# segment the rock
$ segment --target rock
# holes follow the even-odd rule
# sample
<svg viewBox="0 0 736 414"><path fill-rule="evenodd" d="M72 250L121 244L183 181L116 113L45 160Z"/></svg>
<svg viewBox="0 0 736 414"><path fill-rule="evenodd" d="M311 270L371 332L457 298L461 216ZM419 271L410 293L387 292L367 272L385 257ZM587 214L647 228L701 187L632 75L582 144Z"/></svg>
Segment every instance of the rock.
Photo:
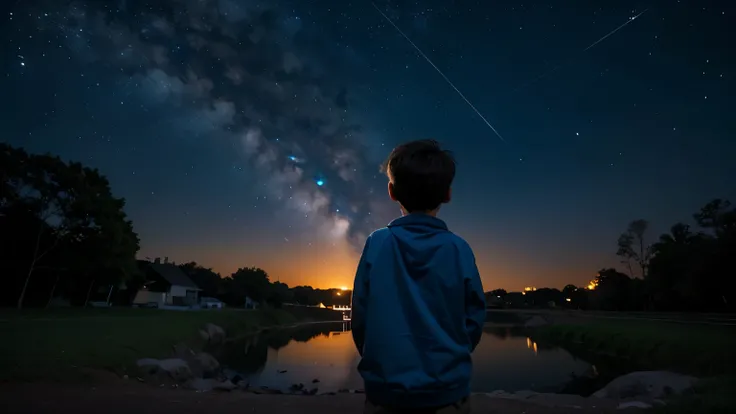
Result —
<svg viewBox="0 0 736 414"><path fill-rule="evenodd" d="M316 378L312 380L312 383L319 383L320 381L320 380Z"/></svg>
<svg viewBox="0 0 736 414"><path fill-rule="evenodd" d="M232 391L232 390L237 388L237 386L230 381L229 380L225 380L225 381L218 382L215 387L216 390L227 391Z"/></svg>
<svg viewBox="0 0 736 414"><path fill-rule="evenodd" d="M652 408L652 405L644 402L638 401L628 401L630 402L625 402L621 403L617 406L617 410L618 409L637 408L646 409Z"/></svg>
<svg viewBox="0 0 736 414"><path fill-rule="evenodd" d="M203 330L199 330L199 335L204 340L202 341L209 342L210 338L210 337L207 331Z"/></svg>
<svg viewBox="0 0 736 414"><path fill-rule="evenodd" d="M538 393L532 391L526 390L520 390L511 395L513 399L525 400L538 395Z"/></svg>
<svg viewBox="0 0 736 414"><path fill-rule="evenodd" d="M525 400L536 397L541 394L532 391L524 390L519 391L510 393L503 390L498 390L488 393L484 393L488 396L494 398L499 398L519 400Z"/></svg>
<svg viewBox="0 0 736 414"><path fill-rule="evenodd" d="M181 359L175 358L168 358L170 359L159 360L159 368L168 373L171 378L178 382L184 382L193 378L193 374L187 362Z"/></svg>
<svg viewBox="0 0 736 414"><path fill-rule="evenodd" d="M191 359L191 357L195 355L195 352L191 348L184 344L177 344L173 346L173 357L184 359L184 360Z"/></svg>
<svg viewBox="0 0 736 414"><path fill-rule="evenodd" d="M698 379L690 376L664 371L643 371L641 372L635 372L616 378L603 388L592 395L592 398L609 398L620 399L635 398L656 399L667 397L678 394L690 389L697 383Z"/></svg>
<svg viewBox="0 0 736 414"><path fill-rule="evenodd" d="M138 368L138 373L137 378L139 382L157 383L159 384L167 380L168 380L168 374L161 369L159 360L150 358L145 358L137 361L136 364Z"/></svg>
<svg viewBox="0 0 736 414"><path fill-rule="evenodd" d="M538 315L535 315L528 320L524 323L524 327L531 328L549 325L549 322L542 317Z"/></svg>
<svg viewBox="0 0 736 414"><path fill-rule="evenodd" d="M221 327L217 325L211 323L207 323L204 330L208 337L208 342L214 345L223 343L226 337L225 330Z"/></svg>
<svg viewBox="0 0 736 414"><path fill-rule="evenodd" d="M193 359L198 368L200 369L205 377L210 376L215 376L219 371L220 365L218 361L213 356L209 354L204 352L200 352L195 355Z"/></svg>
<svg viewBox="0 0 736 414"><path fill-rule="evenodd" d="M142 358L144 359L139 359L136 363L137 366L142 368L145 367L154 367L158 368L159 366L160 361L158 359L148 358Z"/></svg>
<svg viewBox="0 0 736 414"><path fill-rule="evenodd" d="M161 379L161 374L164 373L176 382L185 382L195 377L187 362L178 358L172 358L160 360L148 358L138 360L136 364L139 368L144 377L156 377L157 379Z"/></svg>
<svg viewBox="0 0 736 414"><path fill-rule="evenodd" d="M280 390L276 389L271 389L265 386L261 386L261 388L259 389L253 389L250 391L256 394L279 395L284 393Z"/></svg>
<svg viewBox="0 0 736 414"><path fill-rule="evenodd" d="M199 392L205 392L215 390L226 391L230 391L238 387L229 380L223 381L219 381L215 379L209 378L208 379L202 378L196 378L187 383L188 387Z"/></svg>
<svg viewBox="0 0 736 414"><path fill-rule="evenodd" d="M293 384L290 386L290 390L294 392L303 390L304 388L304 384L300 383L296 384Z"/></svg>

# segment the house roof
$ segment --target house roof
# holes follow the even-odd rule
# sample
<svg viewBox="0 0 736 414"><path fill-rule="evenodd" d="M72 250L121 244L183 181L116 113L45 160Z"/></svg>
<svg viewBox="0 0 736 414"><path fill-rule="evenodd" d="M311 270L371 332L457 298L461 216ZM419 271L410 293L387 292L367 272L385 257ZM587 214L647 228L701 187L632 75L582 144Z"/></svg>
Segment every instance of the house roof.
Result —
<svg viewBox="0 0 736 414"><path fill-rule="evenodd" d="M153 263L149 263L149 266L160 275L168 282L172 285L180 286L194 289L201 290L183 271L176 266L171 264Z"/></svg>

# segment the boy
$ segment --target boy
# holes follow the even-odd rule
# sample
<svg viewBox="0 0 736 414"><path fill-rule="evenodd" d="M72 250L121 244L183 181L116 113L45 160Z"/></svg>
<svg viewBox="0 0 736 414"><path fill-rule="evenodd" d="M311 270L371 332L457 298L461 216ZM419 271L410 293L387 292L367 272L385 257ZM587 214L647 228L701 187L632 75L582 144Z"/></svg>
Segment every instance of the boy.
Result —
<svg viewBox="0 0 736 414"><path fill-rule="evenodd" d="M451 200L451 185L455 175L455 160L432 139L406 143L394 149L383 166L389 180L388 196L400 205L402 216L368 236L358 267L354 284L352 308L352 334L361 357L358 369L364 380L366 396L365 413L469 413L470 378L472 369L471 354L479 342L485 318L484 293L472 250L463 239L449 231L445 223L436 216L441 205Z"/></svg>

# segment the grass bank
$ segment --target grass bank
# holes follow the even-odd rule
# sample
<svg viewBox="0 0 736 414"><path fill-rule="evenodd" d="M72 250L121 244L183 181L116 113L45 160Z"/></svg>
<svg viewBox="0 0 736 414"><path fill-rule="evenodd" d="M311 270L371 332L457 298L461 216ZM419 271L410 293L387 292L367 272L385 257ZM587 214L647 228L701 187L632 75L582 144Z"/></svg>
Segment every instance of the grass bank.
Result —
<svg viewBox="0 0 736 414"><path fill-rule="evenodd" d="M341 317L339 313L323 309L305 308L293 308L250 311L227 309L220 310L174 311L150 309L71 309L12 311L0 311L0 381L54 380L61 381L83 380L89 370L107 370L120 373L128 371L137 359L147 357L163 357L170 353L173 345L184 342L196 347L204 345L197 333L206 323L213 323L224 328L229 336L243 335L263 328L311 321L330 320Z"/></svg>
<svg viewBox="0 0 736 414"><path fill-rule="evenodd" d="M568 324L552 325L536 329L532 336L538 342L561 345L572 353L592 362L612 360L623 371L665 369L700 376L711 376L736 373L736 355L733 351L736 347L736 327L686 324L640 320L603 320L585 324Z"/></svg>
<svg viewBox="0 0 736 414"><path fill-rule="evenodd" d="M669 370L708 379L690 393L676 398L665 407L657 408L655 412L664 414L693 413L736 413L736 352L736 327L688 324L640 320L602 320L590 323L552 325L536 329L531 336L538 342L563 347L574 355L595 365L602 374L613 377L634 371L653 370Z"/></svg>

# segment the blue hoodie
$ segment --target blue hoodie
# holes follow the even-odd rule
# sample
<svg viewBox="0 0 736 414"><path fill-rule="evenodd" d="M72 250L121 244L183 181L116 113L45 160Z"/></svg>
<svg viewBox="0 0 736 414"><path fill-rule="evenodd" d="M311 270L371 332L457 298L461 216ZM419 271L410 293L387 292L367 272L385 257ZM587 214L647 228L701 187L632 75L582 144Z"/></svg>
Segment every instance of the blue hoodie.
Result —
<svg viewBox="0 0 736 414"><path fill-rule="evenodd" d="M428 215L415 213L394 220L385 228L377 230L368 237L357 270L353 292L352 315L352 334L362 359L357 368L364 380L367 397L372 403L383 406L414 408L442 406L453 403L469 395L472 369L471 354L479 342L485 318L484 293L472 250L463 239L449 231L442 220Z"/></svg>

